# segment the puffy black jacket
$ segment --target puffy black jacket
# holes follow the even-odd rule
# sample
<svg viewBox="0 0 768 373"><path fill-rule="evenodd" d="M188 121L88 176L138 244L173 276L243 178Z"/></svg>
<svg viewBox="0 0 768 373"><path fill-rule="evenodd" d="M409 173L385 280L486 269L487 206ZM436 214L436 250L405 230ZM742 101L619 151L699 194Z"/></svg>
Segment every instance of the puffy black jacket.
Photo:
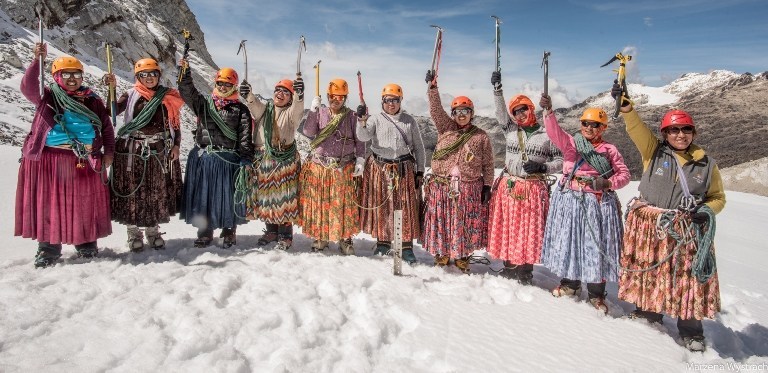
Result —
<svg viewBox="0 0 768 373"><path fill-rule="evenodd" d="M201 147L211 145L221 148L235 151L241 159L252 161L254 153L254 148L251 138L251 115L247 106L239 102L226 105L218 113L229 128L237 132L236 140L232 140L226 137L209 114L206 114L208 103L208 98L200 93L194 85L189 68L179 84L179 92L186 103L198 117L197 127L194 132L196 144Z"/></svg>

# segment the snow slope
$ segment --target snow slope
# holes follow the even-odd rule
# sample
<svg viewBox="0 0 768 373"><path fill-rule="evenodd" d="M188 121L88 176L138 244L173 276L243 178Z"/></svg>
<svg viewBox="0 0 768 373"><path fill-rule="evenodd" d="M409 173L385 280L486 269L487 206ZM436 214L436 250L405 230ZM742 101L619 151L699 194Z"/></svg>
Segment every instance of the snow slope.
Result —
<svg viewBox="0 0 768 373"><path fill-rule="evenodd" d="M601 315L584 302L553 298L548 292L558 280L544 268L536 266L534 285L525 287L494 275L487 266L475 264L469 276L431 266L430 255L417 248L420 265L405 268L403 277L392 276L392 259L371 256L374 241L363 236L355 239L357 257L341 257L333 248L322 254L308 253L309 239L299 234L291 251L281 252L255 246L264 224L254 221L240 229L237 250L192 248L195 229L176 220L163 226L168 242L167 250L133 254L124 249L125 226L113 223L114 235L100 241L103 253L93 262L75 258L72 246L65 246L63 261L51 269L37 270L33 267L35 241L13 237L13 216L18 147L0 146L0 168L9 173L0 182L0 192L7 202L0 206L4 243L0 250L0 372L60 371L171 372L643 372L700 370L710 364L717 369L729 364L759 372L768 369L768 301L763 287L768 281L765 222L768 217L768 198L733 192L728 194L728 206L718 217L717 249L723 308L716 320L705 320L705 333L711 348L703 354L692 353L677 345L674 320L666 319L662 328L620 318L633 307L616 299L616 284L608 284L610 316ZM634 182L620 194L627 201L637 186ZM490 267L498 269L502 264L494 260Z"/></svg>

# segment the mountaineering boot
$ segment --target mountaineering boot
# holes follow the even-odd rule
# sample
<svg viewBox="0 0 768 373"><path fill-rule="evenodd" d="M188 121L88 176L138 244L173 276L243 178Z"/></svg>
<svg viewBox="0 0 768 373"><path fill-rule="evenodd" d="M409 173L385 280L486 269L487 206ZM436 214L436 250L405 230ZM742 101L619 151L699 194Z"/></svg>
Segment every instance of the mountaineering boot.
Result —
<svg viewBox="0 0 768 373"><path fill-rule="evenodd" d="M517 274L517 281L522 285L532 285L533 275L533 264L522 264L517 266L516 270Z"/></svg>
<svg viewBox="0 0 768 373"><path fill-rule="evenodd" d="M379 255L384 256L388 255L388 254L390 250L390 242L386 241L377 241L377 243L374 250L374 256Z"/></svg>
<svg viewBox="0 0 768 373"><path fill-rule="evenodd" d="M352 240L351 238L347 238L339 241L339 248L342 254L345 255L353 255L355 254Z"/></svg>
<svg viewBox="0 0 768 373"><path fill-rule="evenodd" d="M518 265L512 264L511 261L505 260L504 263L504 267L499 271L498 275L508 279L514 279L516 280L518 276Z"/></svg>
<svg viewBox="0 0 768 373"><path fill-rule="evenodd" d="M637 309L627 314L626 318L633 320L643 319L649 323L655 323L663 326L663 315L658 313Z"/></svg>
<svg viewBox="0 0 768 373"><path fill-rule="evenodd" d="M134 225L127 225L127 242L126 247L132 252L140 252L144 250L143 234L140 228Z"/></svg>
<svg viewBox="0 0 768 373"><path fill-rule="evenodd" d="M552 295L556 297L568 296L573 297L579 297L581 293L581 281L577 280L571 280L563 277L560 281L560 285L552 290Z"/></svg>
<svg viewBox="0 0 768 373"><path fill-rule="evenodd" d="M412 248L406 248L402 249L402 260L406 262L410 265L414 265L417 264L417 259L414 253Z"/></svg>
<svg viewBox="0 0 768 373"><path fill-rule="evenodd" d="M279 225L278 232L278 242L275 248L281 250L286 250L290 249L292 245L293 229L293 225L289 223L285 223Z"/></svg>
<svg viewBox="0 0 768 373"><path fill-rule="evenodd" d="M444 255L436 254L434 258L434 262L436 266L438 266L443 267L448 265L450 260L450 256L446 255Z"/></svg>
<svg viewBox="0 0 768 373"><path fill-rule="evenodd" d="M61 244L52 244L45 242L39 242L38 246L38 250L36 255L34 264L36 268L43 268L47 267L54 266L56 262L61 256L61 252L62 248Z"/></svg>
<svg viewBox="0 0 768 373"><path fill-rule="evenodd" d="M146 228L146 236L148 245L152 248L156 250L161 250L165 249L165 242L161 235L165 232L159 232L159 226L155 226Z"/></svg>
<svg viewBox="0 0 768 373"><path fill-rule="evenodd" d="M288 238L282 238L280 239L279 239L277 244L275 247L275 249L281 250L285 251L290 249L292 245L292 239Z"/></svg>
<svg viewBox="0 0 768 373"><path fill-rule="evenodd" d="M598 283L587 283L588 299L589 303L593 305L597 309L603 311L607 316L608 312L608 308L605 302L605 298L606 294L605 290L606 282L600 282Z"/></svg>
<svg viewBox="0 0 768 373"><path fill-rule="evenodd" d="M278 235L278 224L271 223L267 223L265 228L263 236L258 239L257 243L259 246L263 246L267 245L272 242L278 241L279 236Z"/></svg>
<svg viewBox="0 0 768 373"><path fill-rule="evenodd" d="M75 248L79 257L84 258L92 258L97 257L98 253L98 249L96 241L85 243L76 245L75 244Z"/></svg>
<svg viewBox="0 0 768 373"><path fill-rule="evenodd" d="M314 240L312 244L311 245L311 251L314 252L318 252L322 251L329 246L329 242L325 240Z"/></svg>
<svg viewBox="0 0 768 373"><path fill-rule="evenodd" d="M470 271L469 264L469 257L461 257L463 258L458 258L454 261L457 268L461 270L463 273L467 273L467 275Z"/></svg>
<svg viewBox="0 0 768 373"><path fill-rule="evenodd" d="M197 233L197 238L194 242L194 248L204 248L211 245L213 238L213 230L206 229L200 228Z"/></svg>
<svg viewBox="0 0 768 373"><path fill-rule="evenodd" d="M222 244L224 248L230 248L235 245L236 245L236 229L234 228L224 228L221 233L220 236L223 240Z"/></svg>
<svg viewBox="0 0 768 373"><path fill-rule="evenodd" d="M705 339L704 336L693 336L689 337L683 337L682 340L684 345L689 351L694 352L704 352L706 349Z"/></svg>

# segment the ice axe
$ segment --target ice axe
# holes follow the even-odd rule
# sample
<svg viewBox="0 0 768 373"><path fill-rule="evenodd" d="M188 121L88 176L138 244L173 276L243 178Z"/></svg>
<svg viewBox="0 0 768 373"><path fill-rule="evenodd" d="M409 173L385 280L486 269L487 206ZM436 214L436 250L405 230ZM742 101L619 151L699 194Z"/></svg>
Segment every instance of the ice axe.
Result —
<svg viewBox="0 0 768 373"><path fill-rule="evenodd" d="M544 72L543 94L548 97L548 60L551 53L547 51L544 51L543 56L541 67L543 68Z"/></svg>
<svg viewBox="0 0 768 373"><path fill-rule="evenodd" d="M500 72L500 25L502 22L500 18L492 14L491 18L493 18L495 22L495 45L496 49L495 60L495 71Z"/></svg>
<svg viewBox="0 0 768 373"><path fill-rule="evenodd" d="M616 98L615 109L613 115L614 119L618 117L622 103L625 100L629 101L626 82L626 66L627 62L631 61L632 56L628 55L624 55L620 52L614 55L609 61L599 67L604 67L616 61L620 62L618 70L617 68L612 71L617 72L617 77L616 82L621 86L622 92L621 96Z"/></svg>
<svg viewBox="0 0 768 373"><path fill-rule="evenodd" d="M321 60L318 60L317 64L313 67L315 70L315 90L316 94L315 95L316 97L320 97L320 66Z"/></svg>
<svg viewBox="0 0 768 373"><path fill-rule="evenodd" d="M190 48L189 40L194 40L194 37L191 36L191 32L186 29L182 29L179 33L181 34L184 39L184 45L182 54L182 58L186 60L189 54ZM181 83L182 78L186 72L188 66L179 66L178 71L178 75L177 84Z"/></svg>
<svg viewBox="0 0 768 373"><path fill-rule="evenodd" d="M366 128L367 117L368 119L367 107L365 103L363 94L362 81L361 73L358 69L357 74L357 76L359 93L359 97L361 104L361 105L366 106L366 113L364 117L360 119L362 119L362 126Z"/></svg>
<svg viewBox="0 0 768 373"><path fill-rule="evenodd" d="M432 85L437 85L437 80L442 44L442 36L443 30L440 26L436 25L431 25L429 26L437 29L436 33L436 37L431 66L430 72L431 70L433 77Z"/></svg>
<svg viewBox="0 0 768 373"><path fill-rule="evenodd" d="M42 11L43 5L41 2L37 2L35 6L35 12L38 18L38 24L39 42L41 45L44 43L43 24L43 18ZM44 57L40 55L39 60L39 93L42 98L44 91L45 82L44 78L45 74L44 65Z"/></svg>
<svg viewBox="0 0 768 373"><path fill-rule="evenodd" d="M245 45L246 40L241 40L237 53L239 55L241 50L243 51L244 65L245 69L243 82L247 82L248 74L248 68L247 53Z"/></svg>
<svg viewBox="0 0 768 373"><path fill-rule="evenodd" d="M306 50L305 36L304 38L303 34L300 38L298 50L297 60L296 75L297 78L301 78L302 75L301 70L301 62L302 48L305 52Z"/></svg>

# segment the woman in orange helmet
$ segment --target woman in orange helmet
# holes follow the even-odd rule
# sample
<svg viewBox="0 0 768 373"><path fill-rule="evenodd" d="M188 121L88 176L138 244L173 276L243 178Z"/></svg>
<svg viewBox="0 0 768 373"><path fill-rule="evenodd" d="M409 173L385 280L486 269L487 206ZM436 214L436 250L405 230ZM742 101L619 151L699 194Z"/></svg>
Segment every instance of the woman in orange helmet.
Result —
<svg viewBox="0 0 768 373"><path fill-rule="evenodd" d="M719 281L715 266L714 241L715 215L724 209L726 200L719 168L714 160L699 146L693 143L698 131L692 117L683 110L671 110L663 116L660 127L661 139L657 138L651 129L639 116L618 84L614 84L611 93L614 98L622 97L621 115L625 122L628 135L641 154L643 166L639 187L640 196L631 203L625 224L624 249L621 256L621 267L629 269L621 273L618 295L620 299L635 304L637 308L629 318L641 318L661 324L663 313L678 320L676 325L683 343L690 351L703 351L706 347L701 319L713 318L720 309ZM699 263L710 263L698 270L694 268L695 259ZM660 239L655 232L660 232L665 235ZM711 241L697 238L709 236ZM686 237L693 238L682 241Z"/></svg>
<svg viewBox="0 0 768 373"><path fill-rule="evenodd" d="M534 264L540 262L542 245L549 203L549 198L551 174L560 172L562 168L562 156L560 151L554 146L537 120L534 103L526 96L521 94L515 96L506 103L503 95L500 72L494 71L490 80L494 88L495 113L499 124L504 131L506 147L505 156L505 167L494 183L493 194L490 204L488 237L489 235L488 253L493 257L503 260L504 266L500 272L501 276L516 280L520 283L526 285L532 284Z"/></svg>
<svg viewBox="0 0 768 373"><path fill-rule="evenodd" d="M118 98L116 104L117 114L124 113L123 125L117 131L116 156L112 171L112 193L111 198L112 220L127 225L127 246L130 251L139 252L144 250L144 235L141 228L145 228L147 245L153 249L165 249L165 242L159 230L159 224L170 222L170 217L179 212L183 184L179 156L181 139L180 112L184 102L177 90L160 85L161 69L157 61L151 58L144 58L137 61L134 66L135 81L132 87ZM116 82L114 74L106 74L102 82L115 88Z"/></svg>
<svg viewBox="0 0 768 373"><path fill-rule="evenodd" d="M605 281L618 282L618 260L622 247L623 226L621 220L620 201L615 191L627 185L630 180L630 174L621 154L615 146L603 140L603 135L608 125L608 115L601 108L586 108L580 119L580 132L573 136L563 130L557 121L549 96L542 96L540 100L547 134L552 141L563 153L563 177L553 192L545 230L542 258L542 264L561 278L560 284L551 292L555 296L578 296L581 291L581 281L587 282L588 300L597 309L607 313L609 309L605 303Z"/></svg>
<svg viewBox="0 0 768 373"><path fill-rule="evenodd" d="M14 235L38 240L35 267L53 266L61 255L62 244L74 244L79 257L90 258L98 254L97 239L111 235L109 191L106 185L106 168L111 165L114 152L114 132L109 113L101 99L89 88L83 84L83 64L72 56L57 57L53 62L51 72L54 81L40 92L39 60L47 55L47 44L37 43L34 49L34 59L26 70L20 86L22 94L36 106L35 116L22 148L22 157L17 181Z"/></svg>
<svg viewBox="0 0 768 373"><path fill-rule="evenodd" d="M197 125L194 131L195 143L188 156L185 174L186 178L183 191L180 218L198 228L195 247L206 247L212 243L214 230L221 228L222 245L226 248L236 245L236 226L247 222L245 218L245 204L234 201L236 174L246 171L251 166L253 157L252 130L252 119L248 107L239 101L237 73L231 68L222 68L216 74L214 82L215 86L211 96L204 95L196 89L191 76L191 69L186 68L179 85L179 90L184 101L198 117ZM180 59L180 65L188 66L186 59Z"/></svg>
<svg viewBox="0 0 768 373"><path fill-rule="evenodd" d="M362 176L364 164L365 143L357 137L355 129L357 120L365 115L365 111L357 113L346 107L349 90L347 82L342 79L332 79L328 85L327 94L330 106L320 107L320 96L315 97L303 128L303 134L311 139L311 153L303 165L300 178L300 202L301 208L300 217L303 233L314 240L311 247L313 251L320 251L327 247L329 241L339 241L339 248L344 255L354 255L354 250L351 237L359 231L359 217L354 177Z"/></svg>
<svg viewBox="0 0 768 373"><path fill-rule="evenodd" d="M457 97L452 101L450 114L443 109L433 73L430 69L425 79L429 85L428 93L430 113L438 132L437 145L431 161L432 174L427 177L425 195L425 209L423 227L423 247L434 255L435 265L446 266L452 258L456 266L465 273L469 272L469 258L475 250L484 248L487 244L487 205L490 199L494 172L494 158L490 140L486 132L472 124L474 113L474 104L468 97L462 96Z"/></svg>
<svg viewBox="0 0 768 373"><path fill-rule="evenodd" d="M362 182L362 195L361 224L363 232L371 234L378 241L374 254L386 255L389 251L393 235L392 217L394 210L402 210L402 259L412 265L417 261L413 251L413 239L420 237L419 206L421 187L425 165L425 152L420 129L414 118L401 110L403 95L402 88L396 84L388 84L382 89L381 100L382 112L371 116L364 122L360 121L356 131L360 141L370 141L371 154L367 159Z"/></svg>
<svg viewBox="0 0 768 373"><path fill-rule="evenodd" d="M240 86L240 93L248 106L255 121L256 125L253 135L255 150L254 162L251 174L251 184L256 186L247 200L247 218L251 220L260 219L266 223L266 232L257 242L261 247L277 240L276 248L286 250L291 247L293 238L293 222L297 220L299 211L298 199L298 187L300 164L300 158L297 153L295 135L304 113L304 83L300 76L296 80L282 79L275 85L272 100L264 103L252 93L250 85L244 81Z"/></svg>

